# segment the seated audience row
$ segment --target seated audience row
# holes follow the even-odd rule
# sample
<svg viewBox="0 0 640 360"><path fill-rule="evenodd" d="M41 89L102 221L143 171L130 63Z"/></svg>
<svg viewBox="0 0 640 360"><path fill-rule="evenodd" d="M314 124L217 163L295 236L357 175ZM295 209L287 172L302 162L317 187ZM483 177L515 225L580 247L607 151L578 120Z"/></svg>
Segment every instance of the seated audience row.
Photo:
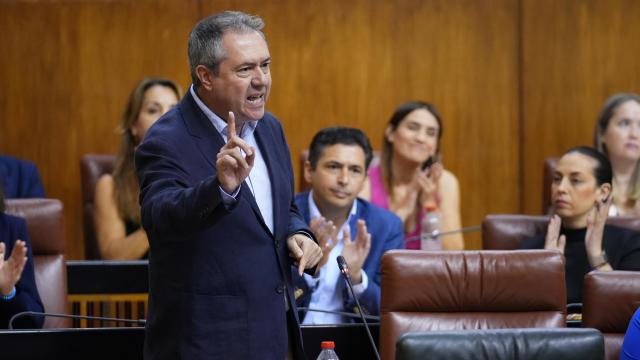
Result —
<svg viewBox="0 0 640 360"><path fill-rule="evenodd" d="M325 254L316 274L296 278L299 305L315 308L351 312L354 306L334 263L337 255L343 255L351 265L357 294L369 314L377 314L379 310L380 259L385 250L402 248L420 249L421 221L427 210L440 212L442 220L442 232L461 228L459 187L456 177L442 166L440 143L444 131L441 116L433 105L423 102L409 102L396 109L385 130L382 157L379 165L370 167L372 152L366 135L359 130L339 127L321 130L313 139L304 174L312 188L311 192L297 195L296 202L320 242ZM546 248L562 251L566 258L568 302L580 302L582 278L590 270L640 270L640 240L635 232L604 224L608 214L635 214L636 198L636 182L640 184L637 163L640 159L640 146L636 132L640 130L640 98L634 94L617 94L606 102L599 119L595 139L598 149L611 159L613 170L605 156L590 148L575 148L566 153L558 163L552 187L555 216L551 220L546 237L537 237L524 242L523 248ZM119 130L123 138L113 174L104 175L97 183L95 195L95 224L101 255L107 259L136 259L146 257L149 246L146 234L140 225L139 187L132 155L148 128L161 116L178 103L181 89L170 80L149 78L141 81L131 93ZM308 313L303 317L305 323L342 322L342 316L335 314ZM455 234L442 237L442 249L464 249L463 235ZM35 176L39 183L37 170L22 166ZM33 193L45 195L41 188Z"/></svg>

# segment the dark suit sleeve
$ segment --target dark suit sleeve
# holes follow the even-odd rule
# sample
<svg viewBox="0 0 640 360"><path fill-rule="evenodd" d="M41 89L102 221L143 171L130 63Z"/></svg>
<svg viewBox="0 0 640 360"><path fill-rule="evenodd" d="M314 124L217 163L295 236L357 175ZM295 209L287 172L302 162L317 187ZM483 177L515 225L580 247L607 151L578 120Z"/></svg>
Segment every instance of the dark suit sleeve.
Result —
<svg viewBox="0 0 640 360"><path fill-rule="evenodd" d="M363 293L359 295L358 299L363 310L367 314L374 315L378 315L380 311L381 286L381 256L389 250L396 249L404 249L404 236L403 225L401 221L397 216L393 215L383 221L384 225L382 228L389 230L382 239L375 239L384 243L382 252L375 262L375 271L369 270L365 270L369 281L367 288ZM343 287L345 303L345 311L350 312L355 312L356 306L355 300L351 297L346 285L345 281L340 281ZM372 233L372 241L374 241L373 237Z"/></svg>
<svg viewBox="0 0 640 360"><path fill-rule="evenodd" d="M26 173L25 181L25 186L23 198L46 198L45 193L37 167L34 164L26 162L25 168L25 175Z"/></svg>
<svg viewBox="0 0 640 360"><path fill-rule="evenodd" d="M215 174L193 185L189 183L189 177L176 154L181 152L157 136L143 142L136 151L135 158L141 190L141 208L142 222L146 230L154 233L175 234L190 234L201 230L211 225L215 218L214 214L219 214L234 210L225 208L219 189L219 183Z"/></svg>
<svg viewBox="0 0 640 360"><path fill-rule="evenodd" d="M1 327L7 328L10 317L20 312L28 311L43 312L44 308L38 293L35 280L33 255L31 251L31 243L27 232L25 220L19 219L17 224L18 228L18 238L26 242L27 250L27 261L20 279L16 285L16 294L14 298L10 300L0 300L0 312L3 318L7 320L7 323L1 324ZM26 316L14 321L14 328L21 328L28 329L41 328L44 321L43 317ZM12 245L10 250L8 246L5 256L8 257L13 248L16 239L12 239Z"/></svg>

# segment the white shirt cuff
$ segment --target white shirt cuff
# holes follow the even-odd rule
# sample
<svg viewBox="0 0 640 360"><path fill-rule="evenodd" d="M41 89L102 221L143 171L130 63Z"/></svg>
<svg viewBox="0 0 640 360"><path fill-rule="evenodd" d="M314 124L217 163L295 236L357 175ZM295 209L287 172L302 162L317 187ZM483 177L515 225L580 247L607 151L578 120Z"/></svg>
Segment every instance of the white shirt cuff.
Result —
<svg viewBox="0 0 640 360"><path fill-rule="evenodd" d="M318 286L321 279L322 279L323 267L318 272L318 276L313 276L306 273L303 274L305 280L307 284L310 289L315 290Z"/></svg>
<svg viewBox="0 0 640 360"><path fill-rule="evenodd" d="M368 286L368 278L366 272L363 270L361 270L362 275L362 279L361 283L353 285L353 289L356 296L360 296L361 294L365 292Z"/></svg>
<svg viewBox="0 0 640 360"><path fill-rule="evenodd" d="M220 185L219 187L220 193L222 197L222 201L225 206L233 205L236 201L236 198L240 190L241 186L239 186L233 194L228 194Z"/></svg>

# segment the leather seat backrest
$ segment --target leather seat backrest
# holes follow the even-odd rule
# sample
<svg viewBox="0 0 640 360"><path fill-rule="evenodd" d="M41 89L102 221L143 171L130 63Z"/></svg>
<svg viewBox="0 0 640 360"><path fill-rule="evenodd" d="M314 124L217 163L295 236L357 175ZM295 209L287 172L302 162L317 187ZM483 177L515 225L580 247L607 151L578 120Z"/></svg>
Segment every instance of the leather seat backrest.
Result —
<svg viewBox="0 0 640 360"><path fill-rule="evenodd" d="M487 215L482 223L482 248L485 250L515 250L520 248L520 244L523 240L537 235L546 234L548 224L550 218L547 216L537 216L513 214L500 214L496 215ZM640 232L640 217L626 216L621 216L617 217L611 217L607 220L607 224L619 226Z"/></svg>
<svg viewBox="0 0 640 360"><path fill-rule="evenodd" d="M60 313L67 313L67 283L65 254L65 235L63 217L63 205L58 199L6 199L6 212L13 215L23 217L26 221L34 257L35 277L39 294L44 306L45 312ZM70 327L70 321L66 319L49 317L44 322L44 328Z"/></svg>
<svg viewBox="0 0 640 360"><path fill-rule="evenodd" d="M596 328L604 334L606 359L618 359L623 339L628 325L635 311L640 305L640 272L624 271L594 271L585 275L583 291L583 327Z"/></svg>
<svg viewBox="0 0 640 360"><path fill-rule="evenodd" d="M392 359L397 338L406 332L440 330L559 327L565 327L565 306L566 298L564 260L559 252L542 250L514 251L443 251L435 252L404 250L393 250L384 254L382 262L382 284L380 345L383 358Z"/></svg>
<svg viewBox="0 0 640 360"><path fill-rule="evenodd" d="M506 214L504 215L487 215L482 223L482 248L485 250L516 250L520 248L521 241L534 236L545 233L549 222L549 217L543 216L517 215Z"/></svg>
<svg viewBox="0 0 640 360"><path fill-rule="evenodd" d="M83 226L85 242L85 255L86 259L101 259L100 253L97 242L94 221L94 198L96 185L100 176L113 172L116 157L114 155L96 154L85 154L81 160L81 178L82 192L83 214Z"/></svg>

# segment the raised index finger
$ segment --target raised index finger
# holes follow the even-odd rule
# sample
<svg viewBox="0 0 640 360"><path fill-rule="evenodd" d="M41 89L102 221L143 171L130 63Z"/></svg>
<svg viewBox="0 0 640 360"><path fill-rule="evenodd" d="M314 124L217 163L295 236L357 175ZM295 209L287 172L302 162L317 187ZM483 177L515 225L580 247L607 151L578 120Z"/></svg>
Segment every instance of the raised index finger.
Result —
<svg viewBox="0 0 640 360"><path fill-rule="evenodd" d="M227 141L230 141L232 137L236 137L235 118L234 113L230 110L228 114L229 114L227 122Z"/></svg>

